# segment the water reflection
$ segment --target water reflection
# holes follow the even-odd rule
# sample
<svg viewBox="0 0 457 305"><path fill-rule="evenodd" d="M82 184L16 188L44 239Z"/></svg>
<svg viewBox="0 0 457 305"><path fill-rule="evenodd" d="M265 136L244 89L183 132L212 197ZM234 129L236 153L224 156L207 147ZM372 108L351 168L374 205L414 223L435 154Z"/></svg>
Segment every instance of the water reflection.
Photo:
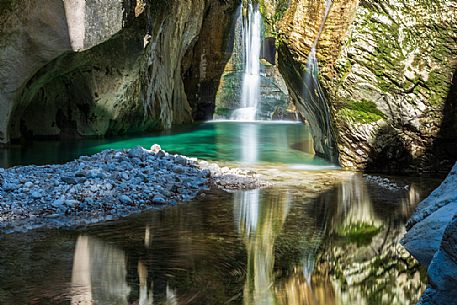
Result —
<svg viewBox="0 0 457 305"><path fill-rule="evenodd" d="M111 304L116 305L127 304L127 299L130 289L126 282L126 278L127 272L125 264L126 260L124 252L117 248L92 237L86 236L80 236L77 240L76 244L72 274L72 281L73 295L71 301L71 305L91 305L96 301L105 304Z"/></svg>
<svg viewBox="0 0 457 305"><path fill-rule="evenodd" d="M247 268L246 279L244 289L244 304L276 304L273 288L274 278L273 272L274 262L274 247L275 241L287 217L290 197L287 193L281 193L259 202L259 190L249 192L239 193L235 195L234 211L236 224L240 235L245 244L247 253Z"/></svg>
<svg viewBox="0 0 457 305"><path fill-rule="evenodd" d="M204 201L133 217L123 221L91 227L83 232L66 233L55 231L38 238L33 234L13 236L0 240L0 304L57 304L140 304L242 304L246 305L273 304L337 305L350 304L415 304L424 288L424 282L417 265L398 245L398 240L403 231L403 225L417 201L426 194L421 193L424 188L418 185L407 191L388 191L365 183L361 177L355 176L352 180L339 183L325 193L306 195L299 189L276 189L225 194L211 194ZM72 242L74 246L72 260L63 260ZM12 266L26 266L19 271ZM62 287L55 282L68 283Z"/></svg>

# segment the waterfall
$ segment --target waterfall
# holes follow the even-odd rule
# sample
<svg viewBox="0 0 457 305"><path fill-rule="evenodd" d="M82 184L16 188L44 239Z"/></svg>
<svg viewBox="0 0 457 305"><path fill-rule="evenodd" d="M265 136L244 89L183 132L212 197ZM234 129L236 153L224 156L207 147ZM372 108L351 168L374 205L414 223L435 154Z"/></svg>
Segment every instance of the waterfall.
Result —
<svg viewBox="0 0 457 305"><path fill-rule="evenodd" d="M260 56L262 39L261 38L261 30L262 18L259 9L258 4L253 4L249 0L248 7L248 12L247 16L243 21L243 32L245 67L242 86L241 103L240 108L235 110L231 117L232 120L253 121L256 119L257 109L260 98Z"/></svg>
<svg viewBox="0 0 457 305"><path fill-rule="evenodd" d="M323 124L322 130L326 131L325 138L325 145L332 146L332 140L330 118L330 112L325 94L319 82L319 70L318 61L316 55L316 49L322 33L333 2L332 0L326 0L325 5L325 11L319 30L318 34L312 46L308 57L306 69L304 77L304 98L305 102L308 101L319 111L320 111L318 120ZM315 105L324 105L322 108Z"/></svg>

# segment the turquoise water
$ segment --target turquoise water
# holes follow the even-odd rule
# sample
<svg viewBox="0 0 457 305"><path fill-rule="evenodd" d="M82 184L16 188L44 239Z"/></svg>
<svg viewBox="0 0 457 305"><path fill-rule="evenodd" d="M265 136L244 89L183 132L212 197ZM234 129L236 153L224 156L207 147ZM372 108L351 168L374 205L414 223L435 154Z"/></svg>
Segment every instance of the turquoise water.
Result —
<svg viewBox="0 0 457 305"><path fill-rule="evenodd" d="M178 127L168 131L157 132L139 136L109 139L88 139L69 141L37 141L21 146L16 146L0 150L0 166L9 167L18 165L60 163L70 161L82 155L90 155L106 149L127 149L139 145L149 149L153 144L160 144L163 149L171 153L176 153L208 160L226 161L246 163L263 163L302 164L320 166L328 166L332 164L320 158L314 157L313 144L308 126L291 122L213 122Z"/></svg>

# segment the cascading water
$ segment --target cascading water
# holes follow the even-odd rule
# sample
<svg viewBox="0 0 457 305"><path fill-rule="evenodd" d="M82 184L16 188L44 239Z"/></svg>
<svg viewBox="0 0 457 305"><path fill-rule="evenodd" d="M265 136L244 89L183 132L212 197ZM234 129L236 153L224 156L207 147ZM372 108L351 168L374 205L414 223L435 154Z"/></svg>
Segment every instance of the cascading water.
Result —
<svg viewBox="0 0 457 305"><path fill-rule="evenodd" d="M249 0L248 7L248 13L243 22L243 33L245 65L245 71L243 79L242 88L241 101L240 108L235 110L231 117L232 120L249 121L254 121L256 118L257 110L260 98L260 68L261 36L261 30L262 18L259 9L258 4L254 4Z"/></svg>

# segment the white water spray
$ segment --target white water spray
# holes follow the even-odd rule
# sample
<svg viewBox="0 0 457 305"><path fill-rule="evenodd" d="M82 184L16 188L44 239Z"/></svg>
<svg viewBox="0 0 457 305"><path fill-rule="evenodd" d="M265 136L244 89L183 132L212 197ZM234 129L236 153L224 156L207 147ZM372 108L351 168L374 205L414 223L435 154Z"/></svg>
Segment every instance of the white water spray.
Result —
<svg viewBox="0 0 457 305"><path fill-rule="evenodd" d="M261 29L262 19L258 5L253 5L249 0L248 9L248 15L243 21L243 36L245 51L245 71L242 84L241 107L235 110L231 117L232 120L253 121L256 119L257 110L260 98L260 68L261 36Z"/></svg>

